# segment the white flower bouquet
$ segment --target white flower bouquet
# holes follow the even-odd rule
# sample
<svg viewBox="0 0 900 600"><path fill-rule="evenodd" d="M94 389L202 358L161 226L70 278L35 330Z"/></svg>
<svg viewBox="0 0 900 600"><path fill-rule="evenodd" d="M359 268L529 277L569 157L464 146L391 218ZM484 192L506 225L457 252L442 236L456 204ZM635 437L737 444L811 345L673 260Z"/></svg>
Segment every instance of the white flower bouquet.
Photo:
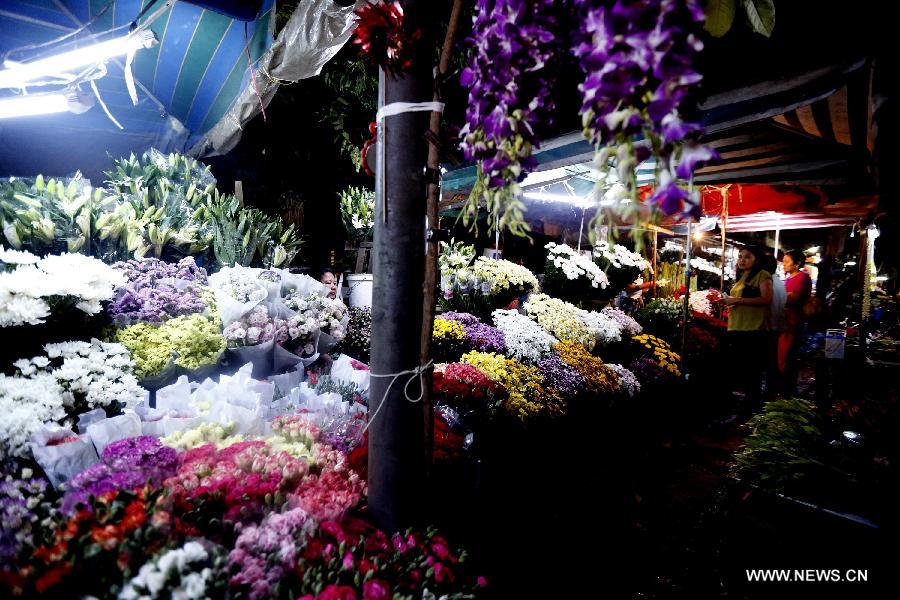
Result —
<svg viewBox="0 0 900 600"><path fill-rule="evenodd" d="M492 316L494 325L504 333L508 356L529 364L535 364L542 359L551 356L554 346L558 341L554 336L546 332L542 327L523 315L513 310L495 310Z"/></svg>
<svg viewBox="0 0 900 600"><path fill-rule="evenodd" d="M0 249L0 327L6 326L43 323L53 311L69 305L89 315L98 314L102 309L101 303L112 299L116 289L126 283L125 277L118 271L96 259L78 254L49 255L41 259L27 252L17 252Z"/></svg>
<svg viewBox="0 0 900 600"><path fill-rule="evenodd" d="M548 251L547 259L545 264L544 287L547 292L554 296L559 297L579 305L585 305L590 298L608 287L609 281L606 274L587 256L564 244L559 245L551 242L545 246Z"/></svg>

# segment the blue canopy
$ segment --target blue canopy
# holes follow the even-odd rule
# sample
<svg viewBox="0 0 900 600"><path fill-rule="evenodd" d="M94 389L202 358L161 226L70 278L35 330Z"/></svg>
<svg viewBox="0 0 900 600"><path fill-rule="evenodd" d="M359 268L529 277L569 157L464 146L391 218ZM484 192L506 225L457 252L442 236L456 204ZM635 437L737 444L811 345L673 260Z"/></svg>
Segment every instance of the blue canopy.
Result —
<svg viewBox="0 0 900 600"><path fill-rule="evenodd" d="M83 114L66 113L0 120L0 175L30 175L41 172L59 176L79 170L92 179L102 178L102 171L109 167L108 153L115 157L155 147L163 151L186 151L203 141L205 135L227 114L249 84L250 62L255 64L273 42L275 0L261 0L256 17L245 22L188 2L157 0L6 0L0 3L0 55L24 46L45 43L87 26L72 38L85 45L126 34L128 25L141 13L140 23L149 25L159 43L152 48L138 50L133 65L138 103L134 105L126 87L124 56L107 62L108 73L96 81L100 96L121 129L105 114L99 102ZM16 57L21 61L47 49L17 52ZM204 5L222 4L209 0Z"/></svg>

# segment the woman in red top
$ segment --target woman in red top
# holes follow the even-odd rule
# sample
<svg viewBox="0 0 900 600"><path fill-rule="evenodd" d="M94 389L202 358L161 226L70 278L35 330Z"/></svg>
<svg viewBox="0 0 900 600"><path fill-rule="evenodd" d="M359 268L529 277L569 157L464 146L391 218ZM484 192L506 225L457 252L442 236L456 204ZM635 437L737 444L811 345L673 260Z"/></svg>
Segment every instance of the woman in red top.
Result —
<svg viewBox="0 0 900 600"><path fill-rule="evenodd" d="M800 250L793 250L785 253L782 263L786 279L785 284L787 298L784 310L784 329L780 334L778 346L778 369L783 380L786 392L793 393L796 385L796 376L797 350L800 344L804 320L804 307L811 295L812 285L809 275L802 269L805 262L805 256Z"/></svg>

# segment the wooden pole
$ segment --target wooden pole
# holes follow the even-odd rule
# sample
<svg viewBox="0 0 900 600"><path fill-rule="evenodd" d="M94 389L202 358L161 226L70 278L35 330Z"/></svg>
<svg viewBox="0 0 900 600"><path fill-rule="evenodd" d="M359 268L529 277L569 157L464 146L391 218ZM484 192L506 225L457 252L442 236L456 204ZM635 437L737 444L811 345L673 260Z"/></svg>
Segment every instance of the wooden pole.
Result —
<svg viewBox="0 0 900 600"><path fill-rule="evenodd" d="M654 228L653 231L652 260L652 270L651 277L652 285L650 291L650 295L654 298L657 296L658 264L657 256L658 252L658 230Z"/></svg>
<svg viewBox="0 0 900 600"><path fill-rule="evenodd" d="M423 296L424 297L420 363L425 364L430 358L436 302L436 290L438 282L438 270L439 240L430 235L427 241L424 271ZM454 0L437 70L437 76L434 83L433 100L440 101L440 79L449 71L449 65L464 0ZM430 463L433 446L433 406L431 400L431 372L428 372L423 400L426 462ZM440 197L440 182L433 179L428 184L426 202L427 227L431 229L439 229L439 219L438 208ZM427 166L434 177L439 177L440 149L436 143L429 144ZM440 138L441 122L442 115L438 112L431 112L429 128L436 142Z"/></svg>
<svg viewBox="0 0 900 600"><path fill-rule="evenodd" d="M722 240L721 247L722 251L720 285L720 293L724 292L725 278L726 252L726 238L727 230L728 208L728 192L727 189L723 194L723 205L720 225Z"/></svg>
<svg viewBox="0 0 900 600"><path fill-rule="evenodd" d="M412 371L421 365L422 298L425 228L425 212L428 114L424 112L405 112L384 118L378 126L378 146L376 172L376 213L373 250L374 272L371 348L371 374L368 439L368 507L377 526L387 532L394 532L415 523L421 513L426 471L422 403L409 400L418 399L421 389L416 374L391 375ZM419 102L431 98L432 72L424 58L430 57L428 41L423 39L413 51L413 62L408 71L396 77L379 72L379 108L398 102ZM429 3L424 0L402 0L407 24L428 31L422 19Z"/></svg>

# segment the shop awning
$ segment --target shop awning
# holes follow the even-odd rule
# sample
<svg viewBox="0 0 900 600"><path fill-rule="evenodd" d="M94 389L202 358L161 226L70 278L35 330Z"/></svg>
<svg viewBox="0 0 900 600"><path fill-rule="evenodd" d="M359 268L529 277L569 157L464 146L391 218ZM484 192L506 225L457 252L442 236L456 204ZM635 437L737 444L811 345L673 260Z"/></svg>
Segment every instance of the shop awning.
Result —
<svg viewBox="0 0 900 600"><path fill-rule="evenodd" d="M110 166L107 155L120 156L154 147L164 151L192 152L201 156L227 151L239 138L243 126L276 91L275 78L294 80L313 75L350 38L353 6L341 8L331 0L308 0L301 3L291 20L279 36L278 57L272 57L276 4L275 0L46 0L4 0L0 5L0 56L18 48L23 50L15 55L30 59L39 51L22 47L45 43L77 31L71 38L81 46L123 35L136 17L154 33L159 45L136 52L132 70L136 84L137 104L133 104L126 87L124 58L107 62L108 74L96 80L99 94L121 129L105 114L99 102L83 114L66 113L0 120L0 175L67 174L79 169L92 178L102 178L102 171ZM293 60L291 73L280 73L278 67ZM251 63L257 85L250 85Z"/></svg>

